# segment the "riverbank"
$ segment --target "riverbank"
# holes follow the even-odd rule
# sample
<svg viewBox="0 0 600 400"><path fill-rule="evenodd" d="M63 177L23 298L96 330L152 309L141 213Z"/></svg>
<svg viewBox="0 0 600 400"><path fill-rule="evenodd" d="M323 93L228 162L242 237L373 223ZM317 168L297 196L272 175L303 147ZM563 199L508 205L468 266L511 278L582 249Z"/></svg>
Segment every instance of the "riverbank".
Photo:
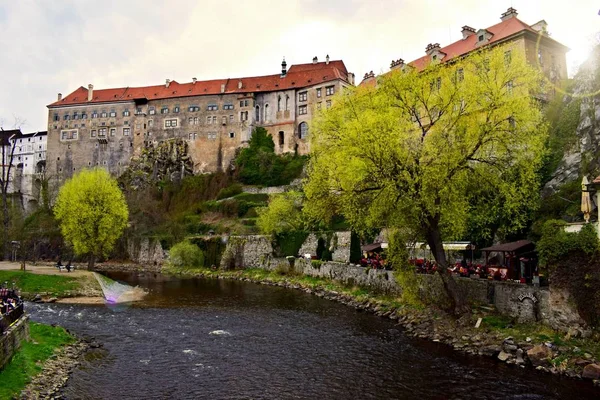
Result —
<svg viewBox="0 0 600 400"><path fill-rule="evenodd" d="M408 304L398 297L378 294L357 286L345 286L327 279L255 269L237 270L230 271L199 269L163 269L163 273L184 276L239 280L294 289L345 304L359 310L373 313L381 317L396 321L408 335L447 344L456 350L470 354L491 357L520 368L531 367L551 373L563 375L573 378L584 378L593 380L596 385L600 385L600 345L597 334L590 338L573 338L568 335L562 335L546 326L539 324L518 324L511 320L498 314L493 308L485 306L474 307L471 314L458 320L432 305Z"/></svg>
<svg viewBox="0 0 600 400"><path fill-rule="evenodd" d="M13 399L19 396L26 399L49 398L66 382L68 375L77 364L77 360L87 348L87 344L71 335L64 328L29 322L29 328L31 341L25 342L9 363L0 373L0 399Z"/></svg>
<svg viewBox="0 0 600 400"><path fill-rule="evenodd" d="M8 262L0 262L0 282L6 282L9 287L13 284L20 290L21 296L28 300L33 300L37 297L38 300L45 301L56 301L62 299L93 298L102 299L102 292L98 283L91 272L83 269L76 269L71 272L59 271L56 267L48 265L26 265L26 271L20 271L20 264Z"/></svg>

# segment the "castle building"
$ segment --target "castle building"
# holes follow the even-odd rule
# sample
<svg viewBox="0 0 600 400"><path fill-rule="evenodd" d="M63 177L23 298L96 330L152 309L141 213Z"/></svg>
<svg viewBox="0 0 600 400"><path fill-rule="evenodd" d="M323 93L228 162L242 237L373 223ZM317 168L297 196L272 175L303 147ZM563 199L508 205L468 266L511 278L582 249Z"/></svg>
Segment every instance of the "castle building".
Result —
<svg viewBox="0 0 600 400"><path fill-rule="evenodd" d="M28 133L22 133L20 129L12 130L0 131L0 135L1 155L3 162L1 173L3 180L6 175L8 180L7 193L16 193L22 195L22 200L26 209L33 209L39 200L41 185L46 166L47 134L45 131Z"/></svg>
<svg viewBox="0 0 600 400"><path fill-rule="evenodd" d="M277 153L294 152L305 155L310 151L308 138L312 118L318 110L330 107L333 95L354 83L354 75L349 73L342 60L330 61L329 56L322 63L315 57L311 63L294 65L288 69L284 59L280 73L266 76L200 81L194 79L186 84L168 80L163 85L96 90L93 86L81 87L64 98L59 92L57 101L49 105L48 130L48 172L60 180L64 180L83 168L102 166L117 176L123 173L132 158L141 154L143 149L171 139L181 139L187 143L187 151L193 162L193 173L205 173L227 168L235 156L236 150L247 143L255 126L264 127L273 138Z"/></svg>
<svg viewBox="0 0 600 400"><path fill-rule="evenodd" d="M487 28L476 29L469 26L463 26L461 32L463 38L442 48L439 43L432 43L426 46L426 55L406 64L403 59L393 60L390 66L390 70L401 69L408 65L421 70L426 68L430 63L441 62L451 62L483 48L509 43L525 51L527 61L535 67L540 68L551 83L556 86L560 86L562 81L567 79L566 52L570 49L550 37L546 21L542 20L532 25L529 25L517 18L517 10L511 7L501 15L501 22ZM372 71L364 76L361 85L376 85L376 77ZM554 90L549 90L551 95Z"/></svg>

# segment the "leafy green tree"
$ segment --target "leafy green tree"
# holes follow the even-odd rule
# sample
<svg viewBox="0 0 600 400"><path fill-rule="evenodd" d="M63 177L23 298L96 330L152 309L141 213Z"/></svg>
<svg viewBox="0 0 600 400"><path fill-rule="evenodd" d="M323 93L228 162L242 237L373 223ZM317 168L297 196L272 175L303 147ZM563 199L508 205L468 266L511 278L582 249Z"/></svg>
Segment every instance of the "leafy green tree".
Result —
<svg viewBox="0 0 600 400"><path fill-rule="evenodd" d="M539 105L532 94L539 91L540 75L526 63L524 52L516 47L498 46L482 50L452 64L432 64L421 72L409 67L404 70L394 70L380 78L376 88L360 87L342 93L329 111L323 114L313 127L308 181L304 188L308 200L304 210L312 216L326 220L336 213L344 215L355 229L388 227L411 231L409 236L426 239L437 262L445 289L456 313L468 311L464 294L447 270L447 262L441 241L461 238L478 192L494 193L490 199L504 220L511 224L505 230L515 230L525 225L530 209L536 207L539 194L536 172L543 154L546 131Z"/></svg>
<svg viewBox="0 0 600 400"><path fill-rule="evenodd" d="M204 263L204 254L200 248L194 244L188 241L183 241L176 244L171 248L169 253L170 259L170 264L176 267L184 267L193 268L202 267Z"/></svg>
<svg viewBox="0 0 600 400"><path fill-rule="evenodd" d="M302 213L303 197L302 192L290 191L285 193L273 195L269 203L268 207L262 207L257 210L258 214L257 225L262 233L266 234L277 235L285 233L303 231L306 227L305 220Z"/></svg>
<svg viewBox="0 0 600 400"><path fill-rule="evenodd" d="M89 256L89 269L93 268L96 258L102 256L107 256L127 225L128 219L128 209L124 197L115 180L103 169L87 169L81 171L70 179L60 188L54 209L54 214L60 225L61 231L66 242L71 244L76 254Z"/></svg>

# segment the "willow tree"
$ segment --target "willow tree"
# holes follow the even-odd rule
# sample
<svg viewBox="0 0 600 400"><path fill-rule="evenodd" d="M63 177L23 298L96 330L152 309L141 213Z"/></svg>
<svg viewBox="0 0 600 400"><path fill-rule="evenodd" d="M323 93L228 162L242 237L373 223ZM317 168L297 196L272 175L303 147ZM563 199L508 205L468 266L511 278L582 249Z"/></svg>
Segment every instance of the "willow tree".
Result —
<svg viewBox="0 0 600 400"><path fill-rule="evenodd" d="M421 71L408 67L403 70L395 70L379 78L377 87L359 87L340 94L334 106L318 118L312 131L311 144L312 155L305 187L307 213L326 220L336 213L344 215L355 228L387 227L407 230L416 238L426 240L438 265L444 286L455 312L461 313L467 310L465 298L459 287L446 268L448 264L441 242L460 238L464 232L471 207L478 202L473 193L492 193L496 213L500 210L511 223L511 229L518 229L526 223L527 211L535 207L538 191L536 172L541 160L546 130L538 102L533 95L540 90L540 75L526 63L524 53L517 47L499 46L479 51L454 63L434 64Z"/></svg>
<svg viewBox="0 0 600 400"><path fill-rule="evenodd" d="M96 258L108 255L123 232L127 224L128 218L128 208L123 194L116 182L105 169L88 169L80 172L67 181L60 189L54 209L54 214L60 225L61 231L66 242L72 245L76 255L85 255L89 257L88 268L93 269Z"/></svg>

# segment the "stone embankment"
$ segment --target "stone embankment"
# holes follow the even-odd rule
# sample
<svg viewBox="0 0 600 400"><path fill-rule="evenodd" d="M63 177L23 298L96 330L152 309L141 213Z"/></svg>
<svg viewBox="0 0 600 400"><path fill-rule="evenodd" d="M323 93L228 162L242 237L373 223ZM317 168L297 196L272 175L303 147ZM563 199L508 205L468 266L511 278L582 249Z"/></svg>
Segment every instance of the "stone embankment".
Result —
<svg viewBox="0 0 600 400"><path fill-rule="evenodd" d="M551 342L534 343L530 337L520 341L499 332L483 328L475 328L478 319L493 310L487 307L475 308L472 314L457 320L435 307L429 307L421 310L409 307L396 308L382 299L360 299L350 294L326 289L322 287L312 288L296 282L285 280L256 279L248 276L242 272L217 274L209 273L195 273L195 277L205 277L221 279L233 279L265 285L276 286L299 290L329 300L339 302L359 310L372 313L380 317L392 320L402 327L407 335L450 345L454 350L473 355L492 357L500 361L520 367L532 367L538 370L574 378L591 379L596 386L600 386L600 361L591 354L583 352L579 349L564 345L557 345Z"/></svg>
<svg viewBox="0 0 600 400"><path fill-rule="evenodd" d="M61 399L60 392L67 382L72 372L80 363L83 356L89 349L102 347L94 340L80 339L78 341L61 349L45 362L42 368L42 372L35 377L32 380L21 393L20 398L29 400L32 399Z"/></svg>

